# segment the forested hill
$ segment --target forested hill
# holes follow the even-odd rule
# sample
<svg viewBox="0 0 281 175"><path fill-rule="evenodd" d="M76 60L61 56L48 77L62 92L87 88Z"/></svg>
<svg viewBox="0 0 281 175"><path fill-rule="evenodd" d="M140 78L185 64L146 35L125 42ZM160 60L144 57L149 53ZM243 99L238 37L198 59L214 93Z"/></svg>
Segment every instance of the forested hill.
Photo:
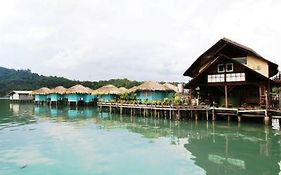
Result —
<svg viewBox="0 0 281 175"><path fill-rule="evenodd" d="M141 83L136 81L131 81L127 79L113 79L105 81L76 81L67 79L62 77L37 75L39 74L35 73L32 73L29 69L25 70L21 70L9 69L2 67L0 67L0 97L3 96L7 95L10 91L15 90L32 90L37 89L43 87L47 87L52 88L61 85L67 88L79 83L85 86L89 87L93 89L96 89L104 85L111 84L115 85L115 86L119 87L124 86L122 87L130 88L136 85L138 85Z"/></svg>

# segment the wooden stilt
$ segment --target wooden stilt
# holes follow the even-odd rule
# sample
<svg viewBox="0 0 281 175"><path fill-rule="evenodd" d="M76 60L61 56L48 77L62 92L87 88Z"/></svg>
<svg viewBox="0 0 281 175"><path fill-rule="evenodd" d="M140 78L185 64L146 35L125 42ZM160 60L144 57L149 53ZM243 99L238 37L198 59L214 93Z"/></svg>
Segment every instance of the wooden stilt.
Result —
<svg viewBox="0 0 281 175"><path fill-rule="evenodd" d="M215 119L215 110L213 106L212 113L212 121L216 120Z"/></svg>
<svg viewBox="0 0 281 175"><path fill-rule="evenodd" d="M226 84L224 88L225 88L225 107L228 108L228 88Z"/></svg>

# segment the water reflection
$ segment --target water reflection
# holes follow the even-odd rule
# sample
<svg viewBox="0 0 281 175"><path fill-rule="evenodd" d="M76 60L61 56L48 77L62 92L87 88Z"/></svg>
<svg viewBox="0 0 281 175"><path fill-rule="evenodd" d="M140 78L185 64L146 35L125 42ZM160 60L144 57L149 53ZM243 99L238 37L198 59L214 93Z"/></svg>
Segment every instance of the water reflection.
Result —
<svg viewBox="0 0 281 175"><path fill-rule="evenodd" d="M27 124L31 121L44 119L44 120L69 122L70 124L85 123L93 123L99 126L99 129L113 130L116 129L125 129L133 133L138 134L152 143L162 138L168 138L171 145L179 146L185 149L185 154L192 153L192 159L197 167L203 168L207 174L215 175L220 174L278 174L280 171L280 164L281 146L280 131L274 131L270 128L264 125L256 124L243 123L239 125L237 123L197 121L199 122L174 121L152 118L147 118L140 116L134 116L118 115L106 113L100 113L96 108L57 107L26 105L11 104L8 112L12 112L17 117L10 117L11 122L18 123L18 122ZM26 114L21 118L26 122L20 122L19 114ZM1 124L5 121L1 119Z"/></svg>

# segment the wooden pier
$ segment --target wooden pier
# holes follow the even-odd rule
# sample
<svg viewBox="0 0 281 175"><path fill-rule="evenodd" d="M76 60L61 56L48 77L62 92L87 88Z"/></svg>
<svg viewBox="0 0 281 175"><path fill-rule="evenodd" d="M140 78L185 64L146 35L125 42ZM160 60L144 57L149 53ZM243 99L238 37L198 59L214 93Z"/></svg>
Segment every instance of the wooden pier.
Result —
<svg viewBox="0 0 281 175"><path fill-rule="evenodd" d="M141 115L149 117L168 118L172 120L188 119L189 120L215 120L223 118L227 118L227 120L235 120L240 122L244 119L258 118L263 119L265 124L269 124L274 116L281 116L281 111L272 110L264 109L256 109L234 108L219 108L206 105L190 106L174 106L156 105L134 104L107 103L102 102L98 102L98 106L100 111L107 111L110 113L120 113L120 115L124 114L135 115Z"/></svg>

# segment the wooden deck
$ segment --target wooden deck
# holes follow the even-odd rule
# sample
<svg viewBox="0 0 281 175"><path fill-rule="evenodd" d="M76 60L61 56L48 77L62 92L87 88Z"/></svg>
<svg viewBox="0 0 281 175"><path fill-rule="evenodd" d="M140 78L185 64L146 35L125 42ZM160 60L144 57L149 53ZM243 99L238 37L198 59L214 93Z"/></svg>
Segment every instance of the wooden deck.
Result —
<svg viewBox="0 0 281 175"><path fill-rule="evenodd" d="M281 116L281 111L274 110L260 109L231 108L219 108L206 105L192 106L183 106L161 105L156 105L134 104L107 103L98 102L98 106L101 111L106 110L111 113L129 114L134 115L139 115L159 117L168 117L172 119L178 120L184 118L188 119L192 119L215 120L218 118L227 117L228 120L234 119L241 123L242 118L264 118L264 122L269 124L271 119L275 116Z"/></svg>

